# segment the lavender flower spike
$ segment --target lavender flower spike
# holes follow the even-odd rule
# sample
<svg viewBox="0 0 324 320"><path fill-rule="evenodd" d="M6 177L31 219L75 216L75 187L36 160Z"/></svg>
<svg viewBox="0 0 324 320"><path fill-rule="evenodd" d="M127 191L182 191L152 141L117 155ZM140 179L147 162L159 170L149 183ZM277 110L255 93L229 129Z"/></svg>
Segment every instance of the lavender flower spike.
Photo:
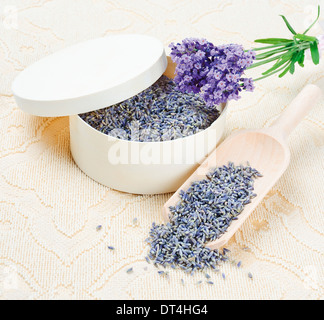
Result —
<svg viewBox="0 0 324 320"><path fill-rule="evenodd" d="M171 58L177 64L175 81L180 91L188 93L199 93L208 106L215 106L233 99L238 101L241 90L253 91L254 87L252 79L243 77L244 72L248 67L252 65L256 55L253 50L245 52L242 45L232 44L216 46L204 39L188 38L179 43L170 45L171 51Z"/></svg>

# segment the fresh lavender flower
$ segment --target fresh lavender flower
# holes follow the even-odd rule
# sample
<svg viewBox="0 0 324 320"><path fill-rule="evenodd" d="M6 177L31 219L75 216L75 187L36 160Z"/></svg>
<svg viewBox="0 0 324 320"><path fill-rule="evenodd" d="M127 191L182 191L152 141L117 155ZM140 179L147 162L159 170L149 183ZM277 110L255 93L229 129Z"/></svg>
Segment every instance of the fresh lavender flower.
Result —
<svg viewBox="0 0 324 320"><path fill-rule="evenodd" d="M171 58L177 64L175 81L180 91L185 92L198 93L205 100L207 105L211 107L228 101L233 99L237 101L240 97L239 95L242 90L253 91L254 87L252 79L242 77L244 72L248 67L252 65L256 55L254 51L247 51L246 53L241 45L232 44L216 46L204 39L192 38L186 38L180 43L170 45L171 51Z"/></svg>

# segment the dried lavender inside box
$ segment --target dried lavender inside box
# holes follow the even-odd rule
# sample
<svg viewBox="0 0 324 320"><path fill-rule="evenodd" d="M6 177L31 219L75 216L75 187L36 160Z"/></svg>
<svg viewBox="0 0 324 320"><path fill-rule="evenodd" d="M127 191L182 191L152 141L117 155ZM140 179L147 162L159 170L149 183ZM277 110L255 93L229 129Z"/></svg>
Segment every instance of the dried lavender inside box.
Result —
<svg viewBox="0 0 324 320"><path fill-rule="evenodd" d="M206 129L217 119L220 114L216 107L207 107L204 101L199 95L190 93L183 93L176 89L176 85L173 80L163 75L160 79L151 86L135 96L127 100L109 107L102 109L82 114L79 115L84 121L97 130L103 133L120 139L132 141L151 142L174 140L195 134Z"/></svg>

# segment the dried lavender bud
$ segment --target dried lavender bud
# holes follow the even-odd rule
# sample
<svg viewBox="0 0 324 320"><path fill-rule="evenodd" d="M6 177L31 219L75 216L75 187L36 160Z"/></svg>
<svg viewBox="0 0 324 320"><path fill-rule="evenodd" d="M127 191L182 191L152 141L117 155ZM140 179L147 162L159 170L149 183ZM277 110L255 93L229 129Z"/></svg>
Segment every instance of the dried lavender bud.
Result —
<svg viewBox="0 0 324 320"><path fill-rule="evenodd" d="M162 141L173 140L195 134L209 127L219 117L219 112L214 106L213 108L207 107L203 99L198 95L191 93L183 93L176 89L175 82L163 75L157 82L147 89L135 96L121 103L99 110L79 115L84 121L97 130L111 136L126 140L146 142L153 141Z"/></svg>
<svg viewBox="0 0 324 320"><path fill-rule="evenodd" d="M129 268L126 272L127 274L128 272L128 274L133 272L133 268Z"/></svg>
<svg viewBox="0 0 324 320"><path fill-rule="evenodd" d="M112 246L108 246L108 249L113 250L114 250L116 249Z"/></svg>
<svg viewBox="0 0 324 320"><path fill-rule="evenodd" d="M147 241L150 245L150 249L147 257L154 261L154 265L171 266L175 266L191 274L197 270L202 270L208 268L217 269L216 267L219 262L227 260L226 254L229 250L224 249L222 253L217 250L213 251L205 247L205 243L215 240L225 232L231 223L231 221L241 213L245 205L254 197L253 188L254 179L260 175L258 171L248 166L235 166L232 162L225 166L219 167L213 170L208 174L206 179L192 183L188 190L180 192L180 201L173 207L169 207L172 214L169 223L160 225L153 223L150 231L150 235Z"/></svg>

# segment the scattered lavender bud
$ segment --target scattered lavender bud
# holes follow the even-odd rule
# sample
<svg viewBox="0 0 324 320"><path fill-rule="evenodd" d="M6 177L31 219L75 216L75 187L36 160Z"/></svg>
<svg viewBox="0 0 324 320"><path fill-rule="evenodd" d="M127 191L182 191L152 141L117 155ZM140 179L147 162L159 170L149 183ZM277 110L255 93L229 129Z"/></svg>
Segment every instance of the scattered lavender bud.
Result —
<svg viewBox="0 0 324 320"><path fill-rule="evenodd" d="M237 265L238 268L242 267L241 266L241 261L239 261Z"/></svg>
<svg viewBox="0 0 324 320"><path fill-rule="evenodd" d="M209 281L207 281L208 284L213 285L214 283L215 282Z"/></svg>
<svg viewBox="0 0 324 320"><path fill-rule="evenodd" d="M129 268L126 272L127 274L128 272L128 274L133 272L133 268Z"/></svg>
<svg viewBox="0 0 324 320"><path fill-rule="evenodd" d="M249 278L252 279L253 279L253 276L251 272L249 272L248 275Z"/></svg>
<svg viewBox="0 0 324 320"><path fill-rule="evenodd" d="M222 277L225 281L226 277L224 273L223 274L222 272Z"/></svg>
<svg viewBox="0 0 324 320"><path fill-rule="evenodd" d="M116 249L112 246L108 246L108 249L113 250L114 250Z"/></svg>
<svg viewBox="0 0 324 320"><path fill-rule="evenodd" d="M163 224L159 224L153 223L150 232L148 240L149 248L148 256L153 262L155 266L160 265L164 267L168 266L180 268L185 272L192 274L197 271L211 268L219 272L216 266L220 263L228 260L226 254L230 251L225 248L222 252L205 247L206 243L215 240L224 234L231 223L234 217L236 217L243 211L244 207L250 200L254 196L253 189L254 180L256 179L258 171L248 166L235 166L232 162L226 166L218 167L207 174L206 179L194 182L191 185L186 191L180 191L180 201L174 206L170 207L170 222Z"/></svg>
<svg viewBox="0 0 324 320"><path fill-rule="evenodd" d="M212 277L207 273L206 272L205 276L208 280L209 279Z"/></svg>
<svg viewBox="0 0 324 320"><path fill-rule="evenodd" d="M96 228L97 231L100 231L102 228L101 224L100 226L99 224Z"/></svg>

